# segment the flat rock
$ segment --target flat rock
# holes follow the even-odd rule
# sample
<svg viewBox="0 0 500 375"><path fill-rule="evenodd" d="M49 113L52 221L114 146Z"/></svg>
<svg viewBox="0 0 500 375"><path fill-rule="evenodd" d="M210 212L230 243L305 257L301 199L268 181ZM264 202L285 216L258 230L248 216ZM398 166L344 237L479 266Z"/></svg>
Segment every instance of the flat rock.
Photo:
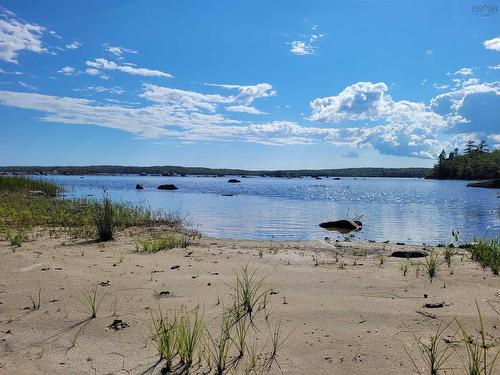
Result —
<svg viewBox="0 0 500 375"><path fill-rule="evenodd" d="M165 184L158 186L158 188L156 189L163 190L176 190L178 189L175 185L171 184Z"/></svg>
<svg viewBox="0 0 500 375"><path fill-rule="evenodd" d="M318 225L321 227L328 230L332 230L347 233L352 231L359 230L362 228L362 224L360 221L342 220L336 220L338 221L334 221L324 222Z"/></svg>
<svg viewBox="0 0 500 375"><path fill-rule="evenodd" d="M144 189L144 185L142 184L136 184L136 188L137 190L141 190Z"/></svg>
<svg viewBox="0 0 500 375"><path fill-rule="evenodd" d="M242 181L235 179L230 179L226 182L231 183L239 183Z"/></svg>
<svg viewBox="0 0 500 375"><path fill-rule="evenodd" d="M419 250L396 250L398 251L394 251L391 255L391 257L402 258L419 258L426 257L427 253L423 251Z"/></svg>
<svg viewBox="0 0 500 375"><path fill-rule="evenodd" d="M468 187L490 188L496 189L500 189L500 179L493 179L491 180L486 180L468 183L467 186Z"/></svg>

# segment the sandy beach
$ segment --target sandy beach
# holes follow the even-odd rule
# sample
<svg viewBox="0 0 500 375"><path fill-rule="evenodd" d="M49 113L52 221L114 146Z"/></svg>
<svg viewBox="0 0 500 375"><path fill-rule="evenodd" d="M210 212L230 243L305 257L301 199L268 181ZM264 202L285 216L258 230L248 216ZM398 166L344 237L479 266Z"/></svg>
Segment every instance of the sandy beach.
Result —
<svg viewBox="0 0 500 375"><path fill-rule="evenodd" d="M489 305L500 311L500 285L498 277L471 261L465 250L459 250L450 269L444 263L432 283L425 276L422 267L413 267L403 276L400 259L388 256L396 249L422 249L422 246L403 246L355 241L349 242L303 241L251 241L204 238L183 249L173 249L152 254L136 253L135 234L128 231L118 235L114 241L104 243L76 241L65 237L51 238L43 232L20 247L13 247L6 241L0 242L0 374L141 374L158 360L151 338L151 316L160 306L166 315L182 305L189 309L199 305L208 326L214 325L223 305L229 304L232 284L239 266L247 264L265 279L265 285L272 290L266 314L271 322L282 319L282 332L288 338L278 356L279 366L272 367L271 374L409 374L415 371L402 345L407 345L419 366L423 366L408 327L420 337L434 333L442 321L449 322L455 317L474 333L477 326L476 298L485 319L485 326L491 340L500 337L500 318ZM75 340L75 333L87 316L83 293L97 286L99 295L105 295L96 318L88 321ZM262 320L259 339L263 343L268 332ZM425 308L424 303L445 303L442 308ZM126 325L118 325L118 331L108 327L117 318ZM452 356L450 367L461 368L458 357ZM37 302L40 289L40 308L34 310L30 295Z"/></svg>

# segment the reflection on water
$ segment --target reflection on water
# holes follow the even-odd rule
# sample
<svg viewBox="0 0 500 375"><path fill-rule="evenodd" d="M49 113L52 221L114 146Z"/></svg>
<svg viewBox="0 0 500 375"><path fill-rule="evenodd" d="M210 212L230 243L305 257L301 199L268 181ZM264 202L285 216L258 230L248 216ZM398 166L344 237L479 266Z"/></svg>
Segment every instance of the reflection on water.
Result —
<svg viewBox="0 0 500 375"><path fill-rule="evenodd" d="M451 229L458 229L464 238L471 239L480 236L494 237L500 234L499 198L495 189L467 188L465 181L440 181L416 179L346 178L339 180L327 179L317 180L309 178L295 179L260 178L246 178L239 184L228 184L226 178L200 177L86 176L50 176L45 178L53 180L66 186L70 197L91 195L101 199L104 189L113 200L145 204L152 208L178 211L185 216L206 235L229 238L264 239L317 239L334 234L317 226L321 222L362 215L363 230L356 233L357 237L379 240L400 241L410 243L437 243L450 241ZM155 189L159 184L174 183L180 189L175 191L160 191ZM144 183L146 190L135 191L135 183Z"/></svg>

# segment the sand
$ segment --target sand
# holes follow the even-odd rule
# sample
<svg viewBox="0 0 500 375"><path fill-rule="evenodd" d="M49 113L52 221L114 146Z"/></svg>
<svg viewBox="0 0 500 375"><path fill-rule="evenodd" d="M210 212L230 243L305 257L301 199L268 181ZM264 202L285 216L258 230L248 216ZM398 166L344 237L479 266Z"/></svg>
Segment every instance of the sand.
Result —
<svg viewBox="0 0 500 375"><path fill-rule="evenodd" d="M54 239L43 233L16 249L4 241L0 242L0 374L139 374L155 363L157 356L150 338L151 311L156 311L159 304L166 314L183 305L192 309L199 303L209 327L213 326L223 304L229 304L235 269L246 264L266 278L266 285L274 291L266 310L272 323L282 319L282 332L289 336L278 358L283 374L414 374L412 364L402 345L407 345L422 369L418 352L407 327L424 336L435 331L442 321L448 322L456 317L471 329L477 326L476 298L482 309L490 339L500 337L500 318L488 304L500 311L500 278L471 261L465 251L454 257L453 267L441 266L437 279L431 282L413 267L404 278L400 267L402 259L387 257L381 266L377 254L411 247L355 241L342 243L320 241L250 241L204 238L185 249L175 249L149 254L135 253L134 235L123 233L109 243L82 242L63 237ZM73 343L78 324L88 318L82 293L97 286L99 295L105 294L97 317L88 322ZM116 319L120 319L128 325L117 331L107 328ZM424 303L444 302L444 307L433 309L423 308ZM41 292L41 306L34 311L30 295L37 302L39 288ZM451 367L460 368L459 358L453 355ZM261 321L261 344L268 332ZM275 365L270 372L279 375L282 371ZM161 291L170 293L163 298L156 297Z"/></svg>

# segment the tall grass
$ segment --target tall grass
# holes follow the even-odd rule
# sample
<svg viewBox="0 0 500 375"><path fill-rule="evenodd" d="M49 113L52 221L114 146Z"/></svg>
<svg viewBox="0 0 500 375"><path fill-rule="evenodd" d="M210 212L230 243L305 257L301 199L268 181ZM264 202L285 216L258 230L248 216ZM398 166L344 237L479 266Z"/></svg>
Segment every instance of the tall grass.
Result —
<svg viewBox="0 0 500 375"><path fill-rule="evenodd" d="M442 264L442 260L441 259L440 254L434 251L429 251L428 256L424 259L426 260L420 264L422 264L431 283L436 276L438 272L438 271Z"/></svg>
<svg viewBox="0 0 500 375"><path fill-rule="evenodd" d="M179 314L177 330L177 350L182 364L188 369L193 363L193 359L200 340L203 328L203 321L199 314L199 310L197 307L192 314L188 313L185 308L180 310Z"/></svg>
<svg viewBox="0 0 500 375"><path fill-rule="evenodd" d="M62 187L57 184L47 181L40 180L22 176L0 176L0 191L17 192L41 192L46 195L51 196L55 196L59 193L63 191Z"/></svg>
<svg viewBox="0 0 500 375"><path fill-rule="evenodd" d="M101 205L98 206L96 210L96 229L97 235L100 241L110 241L113 237L114 224L113 209L113 205L109 197L104 197Z"/></svg>
<svg viewBox="0 0 500 375"><path fill-rule="evenodd" d="M462 341L466 349L465 361L462 361L467 375L492 375L495 365L500 353L499 349L491 359L488 355L488 351L494 347L495 343L487 340L484 322L479 306L476 300L476 306L478 314L479 323L479 327L478 331L479 335L479 339L474 339L473 337L459 321L455 319L462 337Z"/></svg>
<svg viewBox="0 0 500 375"><path fill-rule="evenodd" d="M24 191L0 190L0 231L4 231L23 228L29 229L35 227L49 228L51 231L68 233L73 236L83 238L94 238L98 236L96 223L99 217L104 218L103 214L109 215L109 207L104 210L103 203L87 199L62 199L46 196L34 196ZM182 220L178 217L158 211L153 211L147 207L120 203L112 203L111 207L114 230L122 230L129 227L164 225L174 229L181 229Z"/></svg>
<svg viewBox="0 0 500 375"><path fill-rule="evenodd" d="M500 239L496 238L489 241L485 240L480 240L473 244L471 246L469 250L471 252L471 256L473 260L479 262L483 268L490 267L492 271L495 275L499 275L500 269Z"/></svg>

